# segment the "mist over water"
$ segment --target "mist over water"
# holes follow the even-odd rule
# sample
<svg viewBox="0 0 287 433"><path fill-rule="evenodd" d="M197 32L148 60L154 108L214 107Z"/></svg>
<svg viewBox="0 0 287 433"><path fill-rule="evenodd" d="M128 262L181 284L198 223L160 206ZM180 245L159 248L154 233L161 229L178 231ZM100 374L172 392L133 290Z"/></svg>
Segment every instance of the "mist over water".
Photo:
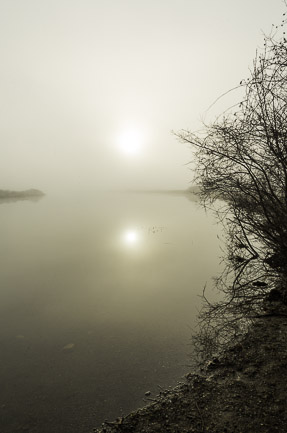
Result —
<svg viewBox="0 0 287 433"><path fill-rule="evenodd" d="M191 336L204 285L212 287L211 277L220 273L220 245L217 236L220 230L211 215L206 214L192 198L180 193L190 185L195 162L189 147L179 143L171 132L185 129L197 131L217 118L218 114L242 100L241 88L218 99L248 76L257 47L263 44L262 32L269 34L272 22L281 22L285 2L261 0L234 2L226 0L200 2L181 0L136 2L73 0L6 0L0 6L1 66L0 191L42 190L47 195L36 201L0 197L0 433L87 433L106 419L113 419L142 405L146 391L159 392L158 386L173 386L188 369ZM104 190L135 190L129 193L100 192ZM159 192L168 189L178 190L170 194ZM210 291L211 300L218 295Z"/></svg>
<svg viewBox="0 0 287 433"><path fill-rule="evenodd" d="M142 405L145 391L159 392L158 386L174 385L188 369L189 338L200 303L200 295L204 284L219 272L219 242L217 238L218 228L211 217L196 204L179 195L120 193L99 193L61 197L47 196L37 202L23 201L0 203L1 232L0 259L0 313L1 379L0 402L2 406L2 433L11 433L26 428L33 432L86 432L107 418L111 419Z"/></svg>

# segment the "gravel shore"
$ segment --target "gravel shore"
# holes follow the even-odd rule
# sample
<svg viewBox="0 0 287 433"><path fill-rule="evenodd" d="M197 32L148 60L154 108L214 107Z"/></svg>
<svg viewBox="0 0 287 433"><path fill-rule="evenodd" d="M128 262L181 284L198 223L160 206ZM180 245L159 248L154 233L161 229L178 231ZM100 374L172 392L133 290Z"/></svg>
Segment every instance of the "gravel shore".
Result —
<svg viewBox="0 0 287 433"><path fill-rule="evenodd" d="M219 357L213 359L197 374L189 373L177 387L171 390L162 390L158 396L150 401L149 405L114 421L105 421L100 428L94 428L93 433L204 433L208 432L217 433L271 433L275 432L286 433L287 429L287 389L286 385L287 369L287 311L280 310L265 314L258 318L245 335Z"/></svg>

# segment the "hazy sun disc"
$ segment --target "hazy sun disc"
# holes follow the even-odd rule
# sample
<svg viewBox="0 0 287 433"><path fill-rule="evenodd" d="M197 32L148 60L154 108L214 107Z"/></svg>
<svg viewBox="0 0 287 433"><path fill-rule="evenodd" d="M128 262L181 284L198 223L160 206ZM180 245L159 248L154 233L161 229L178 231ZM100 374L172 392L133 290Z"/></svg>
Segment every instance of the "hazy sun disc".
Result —
<svg viewBox="0 0 287 433"><path fill-rule="evenodd" d="M140 154L143 144L144 140L144 136L142 132L138 129L134 128L131 128L121 131L118 136L117 141L118 146L123 153L129 156L132 156Z"/></svg>

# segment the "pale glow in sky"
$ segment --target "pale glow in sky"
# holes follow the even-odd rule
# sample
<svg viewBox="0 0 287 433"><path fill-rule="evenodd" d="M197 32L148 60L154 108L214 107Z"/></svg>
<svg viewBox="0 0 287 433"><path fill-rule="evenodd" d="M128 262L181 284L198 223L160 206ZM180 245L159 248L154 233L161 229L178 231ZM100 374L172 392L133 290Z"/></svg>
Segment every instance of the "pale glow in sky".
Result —
<svg viewBox="0 0 287 433"><path fill-rule="evenodd" d="M186 189L192 176L186 163L190 160L190 149L176 140L170 130L191 129L200 129L202 120L209 122L224 109L233 104L237 95L231 94L207 112L208 108L218 96L238 85L242 79L247 77L257 48L263 45L262 31L270 32L272 23L280 24L285 8L282 0L207 0L203 2L196 0L108 0L104 1L96 0L2 0L0 8L0 53L1 59L0 82L0 146L1 150L0 167L1 178L0 189L14 189L39 188L47 193L61 191L89 191L97 189ZM146 125L146 130L153 131L146 140L144 129L136 125Z"/></svg>
<svg viewBox="0 0 287 433"><path fill-rule="evenodd" d="M119 149L124 155L129 156L139 156L143 152L143 148L146 142L145 132L138 127L127 127L119 132L116 138L116 143Z"/></svg>

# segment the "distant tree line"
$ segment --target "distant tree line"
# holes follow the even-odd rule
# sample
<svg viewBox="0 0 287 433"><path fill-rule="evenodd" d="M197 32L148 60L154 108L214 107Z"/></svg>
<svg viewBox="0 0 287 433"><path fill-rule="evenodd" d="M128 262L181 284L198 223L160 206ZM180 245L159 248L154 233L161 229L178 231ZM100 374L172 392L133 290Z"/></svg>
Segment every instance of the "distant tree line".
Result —
<svg viewBox="0 0 287 433"><path fill-rule="evenodd" d="M21 198L38 197L42 196L45 194L41 191L36 189L27 189L29 190L20 191L0 190L0 199L13 198Z"/></svg>

